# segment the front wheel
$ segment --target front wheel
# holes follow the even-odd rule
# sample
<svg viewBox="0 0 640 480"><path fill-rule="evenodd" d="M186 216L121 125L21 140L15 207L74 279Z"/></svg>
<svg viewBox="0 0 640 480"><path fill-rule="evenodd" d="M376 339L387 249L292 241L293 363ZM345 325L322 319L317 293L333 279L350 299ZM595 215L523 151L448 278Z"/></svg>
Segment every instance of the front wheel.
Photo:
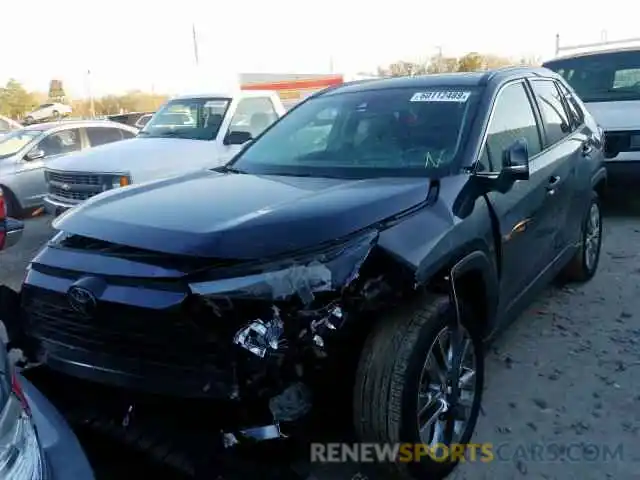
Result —
<svg viewBox="0 0 640 480"><path fill-rule="evenodd" d="M587 215L583 222L581 232L580 246L574 256L566 267L563 273L566 280L572 282L587 282L594 276L597 270L600 257L602 241L602 216L600 200L597 192L593 191L591 201Z"/></svg>
<svg viewBox="0 0 640 480"><path fill-rule="evenodd" d="M395 472L409 478L443 478L451 472L462 458L464 446L469 443L477 422L484 383L484 354L480 331L468 308L461 306L462 325L457 325L454 305L446 295L434 295L422 299L418 304L399 311L376 327L365 344L357 370L354 397L354 416L356 431L361 441L404 446L395 462L389 464Z"/></svg>

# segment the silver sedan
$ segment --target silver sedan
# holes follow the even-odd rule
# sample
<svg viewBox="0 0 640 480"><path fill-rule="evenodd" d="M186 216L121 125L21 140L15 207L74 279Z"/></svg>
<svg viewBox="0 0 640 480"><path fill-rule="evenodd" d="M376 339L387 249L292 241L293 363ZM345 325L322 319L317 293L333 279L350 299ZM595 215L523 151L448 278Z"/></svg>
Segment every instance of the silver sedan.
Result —
<svg viewBox="0 0 640 480"><path fill-rule="evenodd" d="M93 147L129 138L136 136L138 130L126 125L108 121L64 121L33 125L13 131L0 137L0 188L3 192L7 206L8 216L18 218L27 210L42 206L47 190L44 173L44 168L49 160Z"/></svg>

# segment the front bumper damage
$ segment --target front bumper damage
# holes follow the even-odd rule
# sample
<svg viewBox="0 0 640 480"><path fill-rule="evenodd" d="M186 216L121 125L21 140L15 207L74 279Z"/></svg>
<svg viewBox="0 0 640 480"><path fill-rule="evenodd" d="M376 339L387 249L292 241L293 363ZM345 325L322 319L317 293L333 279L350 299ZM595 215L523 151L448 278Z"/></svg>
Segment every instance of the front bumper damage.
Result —
<svg viewBox="0 0 640 480"><path fill-rule="evenodd" d="M369 321L382 305L390 305L403 287L414 287L415 277L403 271L377 248L378 232L371 231L311 253L258 265L213 269L191 276L184 289L175 285L161 288L120 284L115 286L95 276L63 274L50 267L44 268L33 262L20 295L5 293L8 305L0 310L14 341L25 353L30 362L72 377L114 387L124 391L140 391L147 394L212 401L224 401L236 411L227 416L229 434L241 437L261 438L281 435L280 424L294 424L306 418L317 402L318 385L328 377L340 377L344 372L326 368L334 353L357 350L344 338L358 328L358 319ZM69 307L66 294L73 285L91 289L98 299L97 309L91 318L79 316ZM145 302L165 305L161 310L144 309ZM106 337L103 332L121 329L117 336ZM136 330L145 322L155 328L143 331ZM139 304L122 306L123 299ZM65 322L55 322L62 315Z"/></svg>

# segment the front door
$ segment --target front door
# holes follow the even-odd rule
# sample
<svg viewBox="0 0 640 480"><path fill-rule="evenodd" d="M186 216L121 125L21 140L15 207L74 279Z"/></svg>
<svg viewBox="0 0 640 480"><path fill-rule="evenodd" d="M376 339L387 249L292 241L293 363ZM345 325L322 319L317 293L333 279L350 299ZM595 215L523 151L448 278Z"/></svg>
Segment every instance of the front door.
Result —
<svg viewBox="0 0 640 480"><path fill-rule="evenodd" d="M68 129L49 134L38 142L30 151L35 151L39 150L43 152L44 156L38 159L30 160L26 157L18 161L17 171L20 181L18 182L20 191L16 192L23 202L23 207L27 208L35 206L41 205L47 189L44 174L44 169L47 163L51 160L67 154L81 150L82 146L82 138L80 129Z"/></svg>
<svg viewBox="0 0 640 480"><path fill-rule="evenodd" d="M279 117L272 101L270 97L248 97L240 100L228 126L227 130L220 133L223 139L230 131L242 131L251 133L252 138L256 138ZM229 160L242 149L242 145L224 145L222 151L222 164Z"/></svg>
<svg viewBox="0 0 640 480"><path fill-rule="evenodd" d="M502 308L507 308L541 272L547 260L551 240L544 236L542 221L547 197L545 172L536 167L537 161L542 151L542 142L540 129L533 108L529 92L523 80L506 84L497 95L481 156L479 167L487 171L500 172L504 153L516 140L525 139L528 146L530 162L530 179L517 181L507 193L491 192L488 197L495 211L500 228L502 258L501 289Z"/></svg>

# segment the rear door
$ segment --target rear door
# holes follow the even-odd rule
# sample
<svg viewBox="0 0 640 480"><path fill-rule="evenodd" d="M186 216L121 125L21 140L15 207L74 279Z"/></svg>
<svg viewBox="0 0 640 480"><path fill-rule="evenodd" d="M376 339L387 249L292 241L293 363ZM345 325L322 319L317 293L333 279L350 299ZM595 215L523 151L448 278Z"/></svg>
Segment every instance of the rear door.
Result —
<svg viewBox="0 0 640 480"><path fill-rule="evenodd" d="M499 173L502 168L504 152L517 140L525 139L528 146L530 161L530 176L528 180L516 181L511 190L504 194L497 192L490 192L487 196L494 209L499 222L502 252L501 293L500 297L504 303L501 308L508 308L543 269L548 260L549 240L544 234L541 220L544 214L546 177L536 165L542 150L542 141L540 127L533 105L530 92L524 80L509 83L502 87L495 100L486 134L486 138L477 168L483 171Z"/></svg>
<svg viewBox="0 0 640 480"><path fill-rule="evenodd" d="M579 164L583 161L583 145L587 138L571 116L556 82L551 79L530 79L543 126L543 151L536 161L536 167L545 178L546 200L542 222L543 234L551 239L550 261L561 253L568 247L579 228L573 214L576 196L584 201L584 187L589 184L577 177Z"/></svg>

